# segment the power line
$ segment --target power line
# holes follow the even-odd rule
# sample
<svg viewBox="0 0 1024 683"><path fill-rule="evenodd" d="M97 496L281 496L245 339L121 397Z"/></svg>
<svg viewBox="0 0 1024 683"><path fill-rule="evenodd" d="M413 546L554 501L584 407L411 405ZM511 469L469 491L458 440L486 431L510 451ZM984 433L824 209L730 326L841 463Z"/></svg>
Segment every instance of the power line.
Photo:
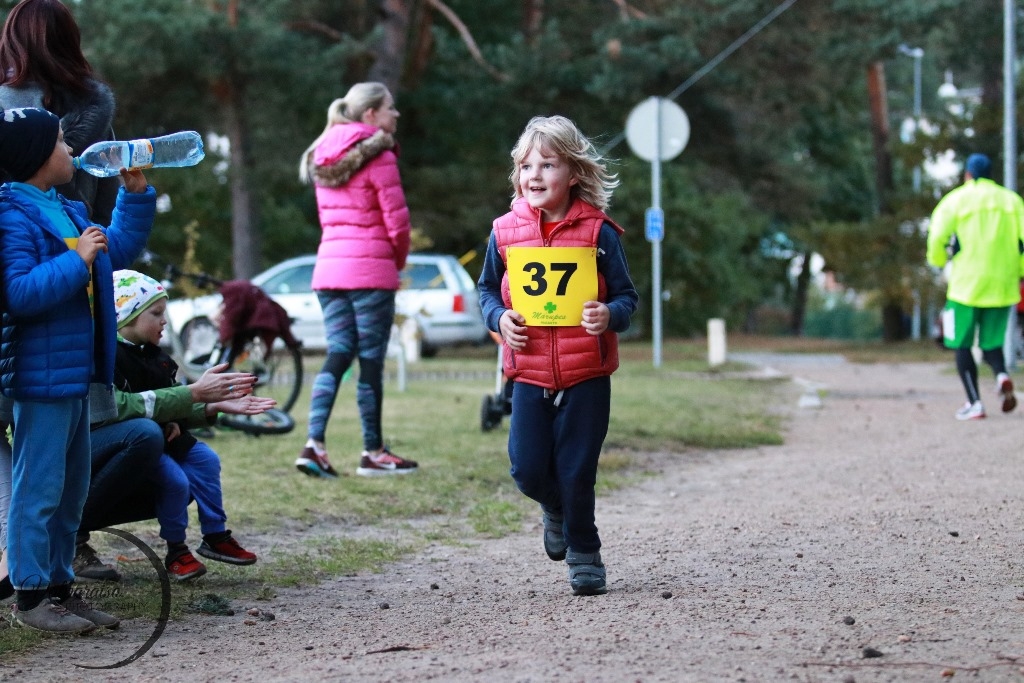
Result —
<svg viewBox="0 0 1024 683"><path fill-rule="evenodd" d="M740 47L746 43L794 4L797 0L785 0L783 2L698 70L685 81L667 95L667 99L674 100L705 75L716 67ZM625 139L625 133L621 132L612 139L602 151L602 156L612 149Z"/></svg>

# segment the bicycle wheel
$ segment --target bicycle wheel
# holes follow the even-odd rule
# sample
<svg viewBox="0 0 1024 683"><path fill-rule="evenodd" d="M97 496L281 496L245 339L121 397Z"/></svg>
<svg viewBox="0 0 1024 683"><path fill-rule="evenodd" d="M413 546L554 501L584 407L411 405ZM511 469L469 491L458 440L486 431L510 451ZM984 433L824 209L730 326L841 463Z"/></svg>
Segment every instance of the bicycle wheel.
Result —
<svg viewBox="0 0 1024 683"><path fill-rule="evenodd" d="M184 363L199 369L199 374L210 365L211 356L218 345L219 330L208 317L198 317L187 322L182 329L180 336Z"/></svg>
<svg viewBox="0 0 1024 683"><path fill-rule="evenodd" d="M277 410L288 413L295 404L301 390L303 379L303 366L300 348L291 348L278 342L268 351L262 339L256 338L247 342L241 351L235 357L231 367L237 372L249 372L257 376L256 394L277 399Z"/></svg>
<svg viewBox="0 0 1024 683"><path fill-rule="evenodd" d="M294 419L286 413L278 409L272 409L263 413L251 416L247 415L221 414L218 423L222 426L258 436L263 434L274 435L287 433L293 430L295 425Z"/></svg>

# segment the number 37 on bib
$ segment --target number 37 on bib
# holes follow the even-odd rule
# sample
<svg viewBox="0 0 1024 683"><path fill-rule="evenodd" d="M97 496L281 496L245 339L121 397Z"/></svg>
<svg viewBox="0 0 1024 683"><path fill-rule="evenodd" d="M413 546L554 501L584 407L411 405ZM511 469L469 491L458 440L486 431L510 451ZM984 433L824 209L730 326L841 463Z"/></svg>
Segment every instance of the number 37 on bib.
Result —
<svg viewBox="0 0 1024 683"><path fill-rule="evenodd" d="M598 287L597 280L596 247L508 247L507 252L507 268L513 309L525 317L527 326L578 326L582 323L583 303L597 299Z"/></svg>

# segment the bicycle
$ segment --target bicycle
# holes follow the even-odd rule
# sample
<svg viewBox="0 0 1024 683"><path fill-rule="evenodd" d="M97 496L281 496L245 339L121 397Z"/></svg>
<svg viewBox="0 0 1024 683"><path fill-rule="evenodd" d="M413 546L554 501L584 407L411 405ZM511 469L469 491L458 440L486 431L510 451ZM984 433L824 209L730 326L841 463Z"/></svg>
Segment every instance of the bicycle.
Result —
<svg viewBox="0 0 1024 683"><path fill-rule="evenodd" d="M207 310L199 311L177 332L168 315L165 336L170 354L177 364L183 383L194 382L211 367L226 362L232 370L257 375L256 393L277 399L278 407L254 416L222 414L217 421L219 425L254 435L284 434L294 430L295 422L289 413L297 401L303 383L303 362L300 342L291 335L289 321L282 308L259 288L244 280L220 280L208 274L187 272L148 251L142 256L145 263L161 262L165 264L164 285L169 291L176 280L186 277L202 289L216 288L222 295L222 310L232 309L235 313L233 330L223 320L216 322ZM238 306L239 297L248 298L264 311L272 310L285 329L268 329L266 319L256 320L257 310L252 306Z"/></svg>

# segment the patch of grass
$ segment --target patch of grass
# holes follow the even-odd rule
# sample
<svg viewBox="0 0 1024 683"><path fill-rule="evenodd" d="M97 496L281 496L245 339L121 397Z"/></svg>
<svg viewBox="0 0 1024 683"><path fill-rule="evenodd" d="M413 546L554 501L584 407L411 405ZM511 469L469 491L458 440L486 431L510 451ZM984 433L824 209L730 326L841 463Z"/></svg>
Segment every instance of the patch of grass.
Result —
<svg viewBox="0 0 1024 683"><path fill-rule="evenodd" d="M305 442L310 384L323 359L312 355L306 359L307 386L293 412L298 425L289 435L255 437L222 429L208 442L221 455L223 491L229 526L245 546L247 537L261 533L287 539L287 546L261 550L258 565L237 568L210 561L207 575L192 584L172 585L172 619L181 618L187 605L211 594L229 599L253 601L271 599L278 587L300 585L361 571L373 571L433 541L452 543L474 537L496 538L519 531L537 506L518 492L510 478L507 453L508 417L495 431L483 432L480 425L481 401L495 392L496 346L450 350L410 366L407 391L397 391L394 362L389 360L383 423L389 445L398 454L420 461L420 471L406 476L363 478L354 475L361 449L361 434L353 380L342 385L326 436L332 462L341 475L336 481L302 476L292 464ZM744 366L731 363L710 373L700 341L669 341L663 345L663 368L653 370L649 343L625 343L621 349L622 367L613 378L611 423L598 479L598 494L621 488L640 474L634 454L641 451L683 452L692 448L729 448L782 443L783 418L773 408L789 390L780 383L729 378ZM157 615L160 607L152 568L135 561L120 564L129 575L116 613L123 617ZM16 652L41 641L45 636L0 626L0 653ZM155 522L126 526L163 556L166 547L157 537ZM116 557L122 550L108 541L106 534L93 534L93 542L104 558ZM200 532L193 505L188 539L193 548L199 543Z"/></svg>

